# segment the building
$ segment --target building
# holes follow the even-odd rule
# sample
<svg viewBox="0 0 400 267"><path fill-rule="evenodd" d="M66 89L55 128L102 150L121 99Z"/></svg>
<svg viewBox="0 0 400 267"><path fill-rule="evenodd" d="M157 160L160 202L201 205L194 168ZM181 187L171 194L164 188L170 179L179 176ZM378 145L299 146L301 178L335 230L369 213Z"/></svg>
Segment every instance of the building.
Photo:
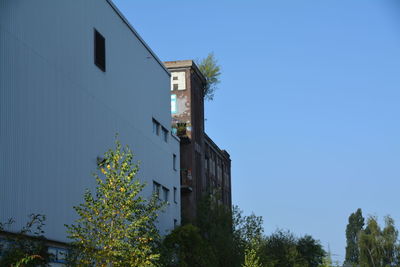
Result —
<svg viewBox="0 0 400 267"><path fill-rule="evenodd" d="M96 169L96 160L108 149L114 147L115 134L118 133L122 144L129 144L135 155L135 160L141 161L139 178L148 184L142 194L149 196L156 190L162 193L162 199L170 203L160 217L159 226L161 234L165 234L180 222L180 165L179 139L171 133L170 94L170 73L110 0L60 1L47 0L23 1L19 0L0 0L0 185L0 222L12 217L16 222L10 232L20 229L31 213L43 214L47 217L45 230L47 239L59 242L67 242L65 224L72 224L77 215L72 207L82 202L85 188L93 188L94 182L90 174Z"/></svg>
<svg viewBox="0 0 400 267"><path fill-rule="evenodd" d="M205 79L196 65L192 60L164 62L171 73L171 102L172 124L181 140L180 146L181 162L181 187L182 217L185 222L190 222L194 221L197 215L197 207L199 202L205 194L211 194L216 197L220 202L229 208L231 207L231 163L230 156L225 150L221 150L211 139L205 132L204 121L204 100L203 91Z"/></svg>

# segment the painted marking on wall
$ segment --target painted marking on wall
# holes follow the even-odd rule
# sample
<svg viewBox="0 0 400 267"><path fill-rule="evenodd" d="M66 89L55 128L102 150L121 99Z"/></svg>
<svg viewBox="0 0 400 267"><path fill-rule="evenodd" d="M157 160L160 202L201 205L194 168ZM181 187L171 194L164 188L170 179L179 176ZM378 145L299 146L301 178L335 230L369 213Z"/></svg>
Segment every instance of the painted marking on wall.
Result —
<svg viewBox="0 0 400 267"><path fill-rule="evenodd" d="M171 112L172 114L176 114L177 112L177 99L175 94L172 94L171 97Z"/></svg>

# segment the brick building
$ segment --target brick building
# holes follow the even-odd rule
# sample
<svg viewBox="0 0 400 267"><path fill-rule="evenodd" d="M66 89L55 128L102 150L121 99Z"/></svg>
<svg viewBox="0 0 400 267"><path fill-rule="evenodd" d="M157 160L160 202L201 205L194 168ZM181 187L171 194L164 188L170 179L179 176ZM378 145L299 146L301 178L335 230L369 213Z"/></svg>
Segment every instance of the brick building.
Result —
<svg viewBox="0 0 400 267"><path fill-rule="evenodd" d="M217 198L219 202L230 208L231 204L231 162L229 154L224 150L220 149L205 132L204 121L204 100L203 91L205 79L196 65L192 60L164 62L166 66L171 73L171 102L172 124L181 140L180 145L181 189L181 211L183 222L189 222L195 220L197 213L197 207L199 202L206 193L211 193Z"/></svg>

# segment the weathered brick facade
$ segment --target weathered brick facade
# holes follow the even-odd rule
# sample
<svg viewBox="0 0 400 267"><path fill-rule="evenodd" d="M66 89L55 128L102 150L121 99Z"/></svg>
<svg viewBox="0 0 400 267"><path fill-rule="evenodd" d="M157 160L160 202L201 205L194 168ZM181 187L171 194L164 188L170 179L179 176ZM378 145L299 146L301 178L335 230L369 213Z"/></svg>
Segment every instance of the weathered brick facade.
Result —
<svg viewBox="0 0 400 267"><path fill-rule="evenodd" d="M182 218L183 222L192 222L196 219L198 203L206 193L211 193L218 198L218 201L231 208L231 162L229 154L225 151L220 149L204 132L204 102L203 91L205 80L195 63L191 60L185 60L183 61L176 61L164 62L171 73L171 102L172 124L177 130L177 134L181 140L180 146L181 186L181 204Z"/></svg>

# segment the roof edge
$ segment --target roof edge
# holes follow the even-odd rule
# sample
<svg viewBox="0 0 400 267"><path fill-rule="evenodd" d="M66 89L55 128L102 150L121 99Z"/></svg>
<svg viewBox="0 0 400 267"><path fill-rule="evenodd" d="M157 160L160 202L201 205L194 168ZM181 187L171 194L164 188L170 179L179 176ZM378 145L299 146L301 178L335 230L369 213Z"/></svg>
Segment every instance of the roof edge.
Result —
<svg viewBox="0 0 400 267"><path fill-rule="evenodd" d="M218 152L226 157L226 159L230 160L231 162L230 155L226 150L219 148L219 147L204 131L204 134L206 141L210 141L208 142L213 146L215 147Z"/></svg>
<svg viewBox="0 0 400 267"><path fill-rule="evenodd" d="M171 75L169 71L165 66L163 63L153 51L141 37L138 33L125 17L122 13L115 5L112 0L106 0L106 1L117 14L128 27L131 31L138 39L142 44L154 58L159 64L166 72L169 76Z"/></svg>
<svg viewBox="0 0 400 267"><path fill-rule="evenodd" d="M206 84L206 80L204 76L198 67L194 60L178 60L174 61L165 61L164 63L167 69L174 69L178 70L179 69L192 68L197 75L199 77L203 84Z"/></svg>

